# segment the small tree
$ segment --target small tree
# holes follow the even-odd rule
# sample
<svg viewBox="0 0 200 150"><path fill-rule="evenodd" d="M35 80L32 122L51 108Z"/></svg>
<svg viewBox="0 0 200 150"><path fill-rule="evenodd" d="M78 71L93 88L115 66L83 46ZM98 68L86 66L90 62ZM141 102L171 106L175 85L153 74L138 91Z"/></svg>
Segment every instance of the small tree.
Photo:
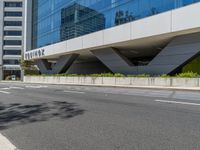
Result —
<svg viewBox="0 0 200 150"><path fill-rule="evenodd" d="M39 74L39 71L34 62L34 61L29 60L25 60L21 59L21 62L20 62L22 70L24 71L24 75L34 75Z"/></svg>

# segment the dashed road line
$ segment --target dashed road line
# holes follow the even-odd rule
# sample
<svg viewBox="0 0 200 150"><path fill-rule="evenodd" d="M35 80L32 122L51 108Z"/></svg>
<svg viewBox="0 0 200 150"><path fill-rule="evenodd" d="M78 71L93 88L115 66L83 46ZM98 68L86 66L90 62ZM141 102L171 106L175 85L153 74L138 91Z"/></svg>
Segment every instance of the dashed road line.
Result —
<svg viewBox="0 0 200 150"><path fill-rule="evenodd" d="M5 88L0 88L2 90L8 90L15 89L19 89L23 90L25 88L21 87L7 87Z"/></svg>
<svg viewBox="0 0 200 150"><path fill-rule="evenodd" d="M4 91L0 91L0 93L7 94L11 94L11 92Z"/></svg>
<svg viewBox="0 0 200 150"><path fill-rule="evenodd" d="M19 87L8 87L11 89L23 89L25 88Z"/></svg>
<svg viewBox="0 0 200 150"><path fill-rule="evenodd" d="M200 106L200 103L193 103L187 102L175 101L161 100L155 100L156 102L167 103L172 104L176 104L189 105L196 106Z"/></svg>
<svg viewBox="0 0 200 150"><path fill-rule="evenodd" d="M9 90L11 88L0 88L3 90Z"/></svg>
<svg viewBox="0 0 200 150"><path fill-rule="evenodd" d="M85 92L79 91L70 91L66 90L63 92L67 93L71 93L80 94L85 94Z"/></svg>
<svg viewBox="0 0 200 150"><path fill-rule="evenodd" d="M6 137L1 134L0 135L0 150L17 150L16 146L13 145Z"/></svg>
<svg viewBox="0 0 200 150"><path fill-rule="evenodd" d="M24 86L27 88L33 88L37 89L42 88L47 88L49 86L45 86L39 85L40 86L35 86L29 85L31 86Z"/></svg>

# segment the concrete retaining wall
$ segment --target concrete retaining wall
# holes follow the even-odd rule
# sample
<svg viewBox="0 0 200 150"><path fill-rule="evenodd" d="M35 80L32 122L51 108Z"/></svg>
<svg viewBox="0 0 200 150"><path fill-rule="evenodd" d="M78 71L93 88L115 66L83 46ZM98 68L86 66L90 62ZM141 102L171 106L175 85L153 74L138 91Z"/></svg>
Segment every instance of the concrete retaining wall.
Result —
<svg viewBox="0 0 200 150"><path fill-rule="evenodd" d="M157 77L147 78L124 77L68 77L42 76L25 76L24 78L24 82L29 83L37 83L54 84L58 84L77 85L83 85L110 86L114 86L133 87L171 87L198 88L200 87L200 78L161 78Z"/></svg>

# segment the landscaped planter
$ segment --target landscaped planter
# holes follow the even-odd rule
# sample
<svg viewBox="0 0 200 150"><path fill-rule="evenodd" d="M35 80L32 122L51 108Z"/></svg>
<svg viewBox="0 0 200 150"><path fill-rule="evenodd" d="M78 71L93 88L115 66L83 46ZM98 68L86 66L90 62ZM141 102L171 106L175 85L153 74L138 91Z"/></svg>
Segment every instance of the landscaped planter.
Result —
<svg viewBox="0 0 200 150"><path fill-rule="evenodd" d="M46 76L25 76L24 78L24 82L29 83L36 83L55 84L60 84L79 85L84 85L113 86L118 86L137 87L142 87L147 86L145 87L151 86L164 87L200 87L200 79L198 78L170 78L150 77L102 77L72 77Z"/></svg>
<svg viewBox="0 0 200 150"><path fill-rule="evenodd" d="M172 81L172 86L181 87L188 85L186 86L188 87L199 87L199 78L172 78L173 82Z"/></svg>
<svg viewBox="0 0 200 150"><path fill-rule="evenodd" d="M149 78L149 84L152 86L162 86L167 87L171 86L172 78Z"/></svg>
<svg viewBox="0 0 200 150"><path fill-rule="evenodd" d="M118 85L129 85L129 87L132 83L132 78L128 77L117 77L116 80L115 84Z"/></svg>

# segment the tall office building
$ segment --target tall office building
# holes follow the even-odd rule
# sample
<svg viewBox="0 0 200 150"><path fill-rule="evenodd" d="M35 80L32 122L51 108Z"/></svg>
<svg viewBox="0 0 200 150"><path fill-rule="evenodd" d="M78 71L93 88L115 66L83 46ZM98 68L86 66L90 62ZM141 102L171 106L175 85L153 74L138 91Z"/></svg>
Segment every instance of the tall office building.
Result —
<svg viewBox="0 0 200 150"><path fill-rule="evenodd" d="M200 55L200 21L199 17L200 11L200 0L58 0L26 0L27 15L26 20L25 59L30 60L34 60L42 73L47 74L70 73L97 73L108 72L128 74L143 74L143 73L155 75L166 74L173 74L187 71L191 71L200 73Z"/></svg>
<svg viewBox="0 0 200 150"><path fill-rule="evenodd" d="M16 76L16 78L20 79L21 75L21 69L20 65L21 55L23 51L23 36L24 8L23 0L1 0L0 3L0 79L10 79L12 75Z"/></svg>
<svg viewBox="0 0 200 150"><path fill-rule="evenodd" d="M94 10L83 6L76 3L75 3L72 5L61 9L61 23L60 32L61 38L60 36L61 41L67 40L70 39L84 35L90 33L101 30L105 28L105 19L103 14L101 14ZM84 16L85 17L89 17L87 16L92 14L94 16L89 19L85 20Z"/></svg>

